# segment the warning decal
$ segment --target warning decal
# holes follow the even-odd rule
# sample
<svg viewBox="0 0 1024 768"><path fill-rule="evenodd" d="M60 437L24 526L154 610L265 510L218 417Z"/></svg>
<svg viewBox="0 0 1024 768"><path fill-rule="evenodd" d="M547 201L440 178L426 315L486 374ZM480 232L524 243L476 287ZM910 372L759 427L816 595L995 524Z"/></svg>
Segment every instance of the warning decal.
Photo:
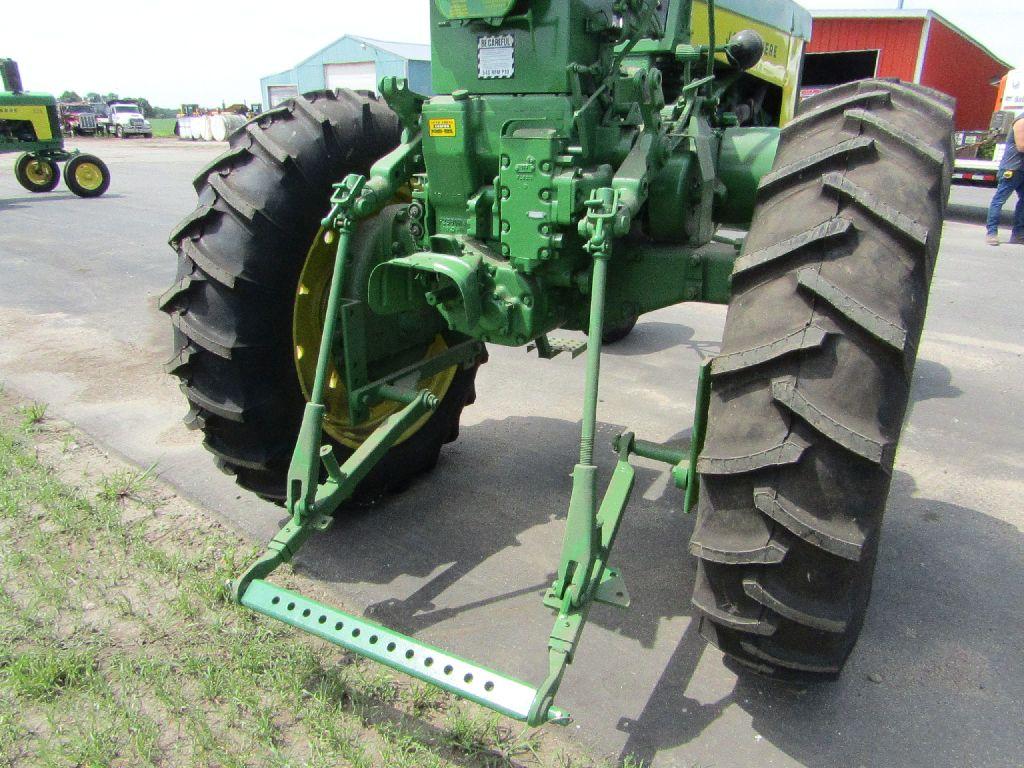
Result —
<svg viewBox="0 0 1024 768"><path fill-rule="evenodd" d="M515 71L515 38L513 34L492 35L479 37L478 48L478 79L502 79L513 78Z"/></svg>
<svg viewBox="0 0 1024 768"><path fill-rule="evenodd" d="M457 136L456 119L448 118L435 118L428 120L428 132L431 137L453 138Z"/></svg>

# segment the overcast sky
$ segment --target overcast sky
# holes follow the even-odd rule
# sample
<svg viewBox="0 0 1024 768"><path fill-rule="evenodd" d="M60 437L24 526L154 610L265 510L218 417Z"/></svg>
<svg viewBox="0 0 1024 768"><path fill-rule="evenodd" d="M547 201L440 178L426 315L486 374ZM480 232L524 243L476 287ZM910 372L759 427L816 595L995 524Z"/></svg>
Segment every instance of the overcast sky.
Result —
<svg viewBox="0 0 1024 768"><path fill-rule="evenodd" d="M217 0L207 3L141 0L19 2L5 1L0 24L0 56L18 60L26 88L60 94L63 90L111 92L148 98L154 105L176 107L184 102L214 106L222 102L260 101L259 77L288 68L346 33L391 40L429 42L427 17L430 0L334 0L330 2L308 0L268 3L239 0ZM933 8L989 47L993 52L1017 66L1024 66L1024 0L907 0L906 8ZM898 0L803 0L807 8L895 8Z"/></svg>

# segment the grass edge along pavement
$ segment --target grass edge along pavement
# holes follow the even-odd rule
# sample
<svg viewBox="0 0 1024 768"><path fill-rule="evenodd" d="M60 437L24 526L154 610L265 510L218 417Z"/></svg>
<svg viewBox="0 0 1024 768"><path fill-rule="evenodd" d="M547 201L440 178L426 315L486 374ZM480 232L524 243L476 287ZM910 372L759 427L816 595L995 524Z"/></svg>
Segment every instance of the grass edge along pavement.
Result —
<svg viewBox="0 0 1024 768"><path fill-rule="evenodd" d="M541 729L531 730L357 658L233 605L223 585L257 549L158 482L159 467L135 468L113 459L72 426L48 416L45 404L20 401L0 391L0 766L214 766L334 766L416 768L451 766L539 766L543 768L611 768L613 761L596 761ZM291 587L315 595L317 586L292 572L283 577ZM639 763L627 758L625 768L638 768Z"/></svg>

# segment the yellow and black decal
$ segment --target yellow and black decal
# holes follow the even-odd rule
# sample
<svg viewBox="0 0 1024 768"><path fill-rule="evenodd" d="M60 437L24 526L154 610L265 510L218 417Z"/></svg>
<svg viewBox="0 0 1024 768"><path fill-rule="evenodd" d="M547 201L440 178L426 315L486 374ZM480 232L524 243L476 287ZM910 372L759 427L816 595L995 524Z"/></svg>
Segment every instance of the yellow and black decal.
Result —
<svg viewBox="0 0 1024 768"><path fill-rule="evenodd" d="M430 118L428 121L428 132L430 137L445 138L455 138L457 135L457 124L455 118Z"/></svg>

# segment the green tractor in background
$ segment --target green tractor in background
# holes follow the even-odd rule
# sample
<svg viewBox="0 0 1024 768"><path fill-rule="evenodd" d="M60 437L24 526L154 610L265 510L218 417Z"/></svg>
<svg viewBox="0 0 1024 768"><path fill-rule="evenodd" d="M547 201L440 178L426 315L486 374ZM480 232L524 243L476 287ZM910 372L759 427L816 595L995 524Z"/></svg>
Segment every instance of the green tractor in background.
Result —
<svg viewBox="0 0 1024 768"><path fill-rule="evenodd" d="M98 197L108 189L110 182L109 170L102 160L92 155L65 149L57 103L52 95L24 91L17 63L10 59L0 59L0 69L4 89L0 94L0 153L21 152L15 164L16 178L23 187L34 194L53 191L60 183L61 173L58 163L64 163L64 178L69 190L79 197Z"/></svg>
<svg viewBox="0 0 1024 768"><path fill-rule="evenodd" d="M174 323L175 351L168 369L180 378L191 407L186 420L242 487L285 504L290 518L263 555L232 586L240 604L530 724L568 721L553 699L594 602L628 606L624 576L610 564L615 538L634 483L633 455L669 464L685 511L698 514L689 549L699 559L693 598L703 635L741 665L772 676L837 676L858 637L868 602L879 536L938 248L951 168L952 100L929 89L878 79L843 85L796 106L797 77L811 18L790 0L694 2L681 0L430 0L435 98L418 96L396 77L381 82L382 99L349 91L309 93L256 117L231 138L231 148L198 177L199 206L172 234L180 274L161 304ZM487 344L535 349L540 358L586 354L582 431L557 576L543 598L557 616L548 642L549 674L535 687L272 584L267 577L347 504L397 490L433 467L444 444L457 438L461 411L476 398L474 380ZM641 314L688 300L729 305L721 352L701 368L691 443L661 446L626 432L614 440L618 461L602 496L594 456L602 344L626 334ZM585 331L587 341L555 339L558 329ZM719 228L749 229L742 244Z"/></svg>

